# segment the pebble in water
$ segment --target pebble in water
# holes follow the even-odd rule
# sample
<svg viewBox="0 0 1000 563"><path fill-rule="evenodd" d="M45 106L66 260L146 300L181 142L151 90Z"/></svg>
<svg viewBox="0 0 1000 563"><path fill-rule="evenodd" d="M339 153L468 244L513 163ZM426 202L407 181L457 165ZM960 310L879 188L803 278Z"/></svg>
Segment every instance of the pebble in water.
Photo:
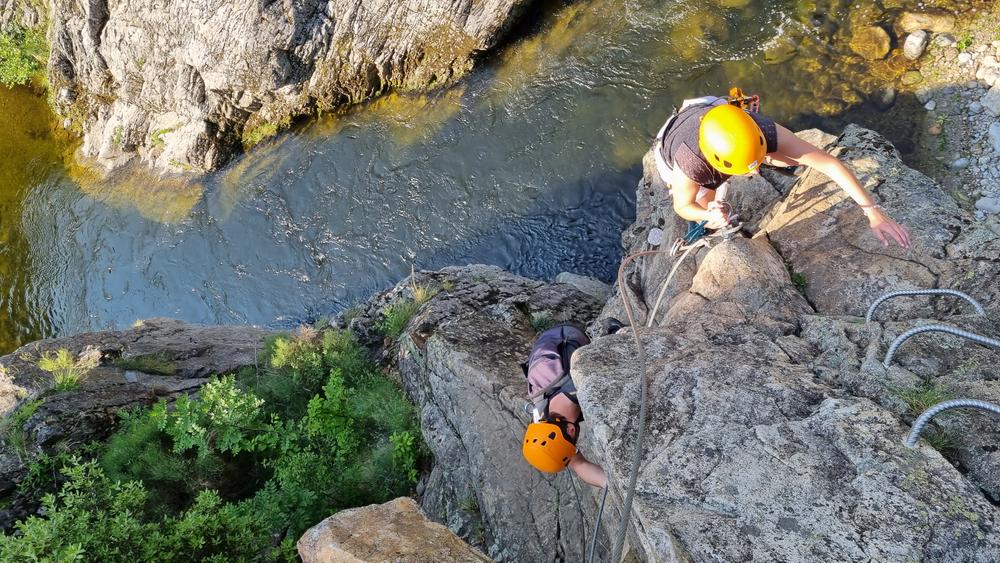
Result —
<svg viewBox="0 0 1000 563"><path fill-rule="evenodd" d="M903 47L903 55L909 59L914 60L919 58L924 52L929 40L929 36L926 31L920 30L909 34L906 38Z"/></svg>

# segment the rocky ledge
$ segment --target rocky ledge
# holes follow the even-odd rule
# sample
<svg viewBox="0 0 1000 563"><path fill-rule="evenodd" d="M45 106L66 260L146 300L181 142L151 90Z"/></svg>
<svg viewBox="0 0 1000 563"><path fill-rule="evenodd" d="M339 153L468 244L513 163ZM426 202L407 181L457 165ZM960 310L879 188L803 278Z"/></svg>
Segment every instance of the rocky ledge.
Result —
<svg viewBox="0 0 1000 563"><path fill-rule="evenodd" d="M246 0L204 0L164 3L152 9L148 2L51 1L49 79L58 111L67 119L65 125L83 134L82 155L112 169L137 157L158 169L178 172L212 170L226 163L235 153L289 125L294 118L355 103L391 91L422 90L451 82L470 68L476 56L496 45L529 0L415 0L364 2L360 0L253 2ZM3 20L8 19L16 3L4 2Z"/></svg>

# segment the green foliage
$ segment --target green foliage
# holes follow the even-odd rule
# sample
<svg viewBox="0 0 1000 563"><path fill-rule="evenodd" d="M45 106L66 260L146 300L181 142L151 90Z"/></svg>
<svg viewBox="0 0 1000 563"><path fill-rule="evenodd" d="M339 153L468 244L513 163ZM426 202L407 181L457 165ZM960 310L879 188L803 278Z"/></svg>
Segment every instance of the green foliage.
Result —
<svg viewBox="0 0 1000 563"><path fill-rule="evenodd" d="M173 132L176 128L174 127L172 128L164 128L155 130L150 136L151 143L154 147L162 150L165 146L165 142L163 138L163 135Z"/></svg>
<svg viewBox="0 0 1000 563"><path fill-rule="evenodd" d="M9 87L26 84L35 76L42 72L48 55L48 48L43 28L25 29L16 26L8 31L0 34L0 84Z"/></svg>
<svg viewBox="0 0 1000 563"><path fill-rule="evenodd" d="M227 376L202 386L197 401L184 394L175 401L173 409L169 409L166 401L162 400L150 411L150 419L156 423L159 430L165 433L172 440L174 452L179 453L194 449L200 459L214 452L237 454L254 448L249 442L250 433L261 428L260 419L260 408L264 401L251 393L238 388L234 377Z"/></svg>
<svg viewBox="0 0 1000 563"><path fill-rule="evenodd" d="M43 517L19 523L19 536L5 536L0 543L0 560L23 561L48 558L77 558L89 561L154 560L187 561L269 560L294 558L293 543L307 527L343 508L385 501L412 492L425 451L414 410L395 383L368 361L364 351L345 330L310 331L270 339L261 359L264 368L214 380L202 388L196 398L181 395L172 406L163 401L147 411L123 412L121 426L92 463L73 458L46 459L28 474L39 490L53 490L53 472L66 474L61 492L44 497ZM274 536L286 538L277 548L271 546Z"/></svg>
<svg viewBox="0 0 1000 563"><path fill-rule="evenodd" d="M57 495L46 495L43 501L44 518L33 517L17 524L17 535L0 535L0 560L13 562L44 561L221 561L263 559L295 561L291 540L286 540L277 548L272 547L271 536L263 521L245 505L225 503L212 491L201 492L189 508L176 516L152 517L148 511L148 493L140 481L111 481L94 461L65 468L67 481Z"/></svg>
<svg viewBox="0 0 1000 563"><path fill-rule="evenodd" d="M808 281L805 275L800 272L796 272L792 271L790 275L793 284L798 292L803 295L806 295L806 291L808 287Z"/></svg>
<svg viewBox="0 0 1000 563"><path fill-rule="evenodd" d="M267 139L276 136L281 125L287 125L287 123L282 124L271 122L267 122L255 127L244 131L242 139L244 148L248 150Z"/></svg>
<svg viewBox="0 0 1000 563"><path fill-rule="evenodd" d="M954 397L948 389L932 383L926 383L915 387L898 391L898 395L908 406L909 412L912 416L917 417L925 411L938 403L952 399ZM942 413L946 416L949 413Z"/></svg>
<svg viewBox="0 0 1000 563"><path fill-rule="evenodd" d="M133 370L156 375L174 375L177 369L175 363L161 354L147 354L130 357L120 357L111 362L114 366L124 370Z"/></svg>
<svg viewBox="0 0 1000 563"><path fill-rule="evenodd" d="M952 435L941 428L932 426L926 429L922 433L922 438L926 440L929 445L944 455L953 451L958 447L958 443Z"/></svg>
<svg viewBox="0 0 1000 563"><path fill-rule="evenodd" d="M112 140L113 146L117 148L121 148L124 138L124 130L120 125L114 129L113 134Z"/></svg>
<svg viewBox="0 0 1000 563"><path fill-rule="evenodd" d="M389 306L384 310L382 322L380 323L379 328L388 338L395 340L400 336L409 322L415 315L419 309L420 304L413 300L403 299Z"/></svg>
<svg viewBox="0 0 1000 563"><path fill-rule="evenodd" d="M37 399L23 403L14 413L0 423L0 435L11 447L16 454L23 460L26 456L27 435L24 429L24 425L34 414L43 401Z"/></svg>
<svg viewBox="0 0 1000 563"><path fill-rule="evenodd" d="M445 280L441 283L441 287L444 292L450 293L454 291L455 285L454 281L450 280Z"/></svg>
<svg viewBox="0 0 1000 563"><path fill-rule="evenodd" d="M93 350L86 351L78 358L74 359L67 349L59 349L56 353L46 352L38 361L38 367L43 370L49 372L53 375L56 390L62 391L71 390L77 388L81 380L88 372L99 364L100 356L99 351Z"/></svg>
<svg viewBox="0 0 1000 563"><path fill-rule="evenodd" d="M959 51L965 51L973 45L974 40L971 34L965 34L962 38L957 41L956 46Z"/></svg>
<svg viewBox="0 0 1000 563"><path fill-rule="evenodd" d="M535 312L531 314L531 326L536 333L540 333L554 326L554 321L547 312L541 311L543 312Z"/></svg>

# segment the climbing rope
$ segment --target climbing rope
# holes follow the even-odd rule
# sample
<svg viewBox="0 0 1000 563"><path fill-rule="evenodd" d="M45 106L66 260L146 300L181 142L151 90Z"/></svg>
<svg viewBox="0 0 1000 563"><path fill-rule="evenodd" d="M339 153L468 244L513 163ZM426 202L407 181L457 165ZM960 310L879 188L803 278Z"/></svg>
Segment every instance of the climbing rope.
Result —
<svg viewBox="0 0 1000 563"><path fill-rule="evenodd" d="M961 298L969 302L975 308L978 315L985 316L985 309L974 298L963 292L950 289L924 289L920 290L906 290L894 291L881 296L872 303L866 314L866 322L871 322L878 307L887 300L902 296L943 295L948 295Z"/></svg>
<svg viewBox="0 0 1000 563"><path fill-rule="evenodd" d="M915 448L918 440L921 433L934 416L946 410L957 408L974 408L994 413L1000 415L1000 406L985 401L969 399L958 399L942 402L926 410L915 422L910 433L905 441L905 445L909 448Z"/></svg>
<svg viewBox="0 0 1000 563"><path fill-rule="evenodd" d="M636 440L629 476L627 492L621 513L622 519L616 534L611 561L619 561L630 520L628 516L631 511L639 471L644 451L644 437L648 406L647 393L648 367L645 348L639 335L640 327L636 325L632 307L628 297L624 280L626 265L641 257L662 254L676 255L677 245L669 250L654 250L638 252L627 256L622 262L618 271L617 282L623 305L638 353L637 357L641 367L640 376L640 407ZM681 262L696 248L710 246L706 239L720 237L728 241L739 231L742 225L737 224L710 234L690 245L678 248L685 251L675 263L660 289L659 296L651 314L647 319L646 328L651 327L659 303ZM603 499L597 520L599 522L603 512L604 504ZM596 539L597 530L593 531Z"/></svg>
<svg viewBox="0 0 1000 563"><path fill-rule="evenodd" d="M883 362L884 367L888 368L897 350L906 340L915 335L927 332L942 332L967 339L989 347L1000 349L1000 340L994 339L952 327L941 325L925 325L908 330L895 339L890 346Z"/></svg>
<svg viewBox="0 0 1000 563"><path fill-rule="evenodd" d="M599 508L595 522L592 536L590 544L589 555L587 558L587 563L592 563L596 552L596 547L599 529L608 493L609 487L606 483L604 488Z"/></svg>

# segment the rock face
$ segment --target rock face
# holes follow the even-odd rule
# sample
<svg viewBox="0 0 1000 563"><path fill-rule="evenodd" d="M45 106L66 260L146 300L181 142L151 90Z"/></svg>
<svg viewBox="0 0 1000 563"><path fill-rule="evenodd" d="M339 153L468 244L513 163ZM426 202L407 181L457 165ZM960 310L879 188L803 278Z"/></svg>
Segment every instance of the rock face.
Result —
<svg viewBox="0 0 1000 563"><path fill-rule="evenodd" d="M874 132L850 126L832 147L888 209L910 227L916 243L910 254L880 247L868 232L862 215L813 172L804 172L788 194L768 212L756 237L717 243L711 250L701 250L668 296L668 311L641 333L648 352L649 420L628 538L632 556L643 561L834 560L992 561L1000 557L1000 457L995 448L1000 432L996 417L963 411L932 424L944 456L923 440L915 451L901 443L925 403L954 396L1000 401L1000 386L989 372L997 352L959 339L923 335L904 345L888 370L881 363L889 343L900 333L931 318L997 338L1000 328L993 320L967 315L967 305L950 299L900 298L880 308L877 318L890 320L865 324L859 316L878 293L902 287L958 287L973 293L996 316L997 236L976 224L928 179L904 166L893 148ZM634 448L641 373L631 332L596 339L577 353L575 377L591 431L582 434L583 449L608 470L611 485L604 531L613 538L623 501ZM673 231L668 197L649 176L639 186L637 221L622 237L628 252L647 249L645 234L653 225ZM665 275L667 263L645 258L629 275L629 290L642 318ZM809 280L802 297L782 261ZM619 295L607 304L604 315L621 311Z"/></svg>
<svg viewBox="0 0 1000 563"><path fill-rule="evenodd" d="M90 333L31 343L0 359L0 414L7 416L29 404L36 410L19 428L6 428L7 435L0 446L0 495L10 492L23 476L27 462L40 452L70 451L88 442L107 438L117 425L119 410L137 406L148 406L163 398L197 390L211 374L225 374L254 364L266 332L252 327L197 326L170 319L152 319L130 330ZM43 355L53 353L64 348L74 359L86 354L99 359L101 365L86 371L77 389L62 392L54 389L53 375L39 368L38 361ZM0 512L0 527L6 528L21 514L6 509ZM23 437L18 447L9 438L11 431Z"/></svg>
<svg viewBox="0 0 1000 563"><path fill-rule="evenodd" d="M493 561L465 543L443 526L429 521L414 501L409 498L400 498L386 503L341 511L308 530L298 541L298 552L304 563L373 563L377 562L418 563L433 561L439 563L485 563Z"/></svg>
<svg viewBox="0 0 1000 563"><path fill-rule="evenodd" d="M531 319L544 315L556 323L586 324L596 316L602 301L569 285L544 283L519 277L490 266L472 266L417 273L417 284L444 289L422 307L399 340L388 348L386 357L397 364L406 393L419 406L423 436L434 456L434 467L418 489L425 512L498 561L583 561L585 536L579 502L588 502L586 492L577 492L568 472L549 477L535 470L523 460L519 445L530 416L524 410L527 389L520 363L526 359L536 335ZM410 294L410 281L404 281L391 291L372 300L349 324L361 338L377 344L379 340L370 336L387 305Z"/></svg>
<svg viewBox="0 0 1000 563"><path fill-rule="evenodd" d="M223 165L244 143L251 144L288 125L294 117L353 103L393 90L419 90L447 83L470 68L476 55L496 45L528 0L417 0L364 2L357 0L254 2L247 0L200 0L166 3L153 8L146 2L127 2L53 0L49 78L60 110L84 135L82 153L111 169L137 156L157 168L175 171L207 171Z"/></svg>
<svg viewBox="0 0 1000 563"><path fill-rule="evenodd" d="M849 125L832 152L852 168L863 184L890 215L909 228L914 245L909 251L895 246L883 247L870 233L867 220L857 207L837 185L817 171L808 171L763 225L758 237L766 237L795 272L805 277L807 297L819 313L860 316L877 296L894 289L943 287L963 290L978 296L996 310L1000 305L1000 287L993 277L997 269L995 257L1000 255L1000 245L995 234L981 223L976 223L930 178L903 165L895 148L875 132ZM911 317L926 311L925 301L894 302L891 309ZM940 313L955 311L956 303L943 301L936 304Z"/></svg>

